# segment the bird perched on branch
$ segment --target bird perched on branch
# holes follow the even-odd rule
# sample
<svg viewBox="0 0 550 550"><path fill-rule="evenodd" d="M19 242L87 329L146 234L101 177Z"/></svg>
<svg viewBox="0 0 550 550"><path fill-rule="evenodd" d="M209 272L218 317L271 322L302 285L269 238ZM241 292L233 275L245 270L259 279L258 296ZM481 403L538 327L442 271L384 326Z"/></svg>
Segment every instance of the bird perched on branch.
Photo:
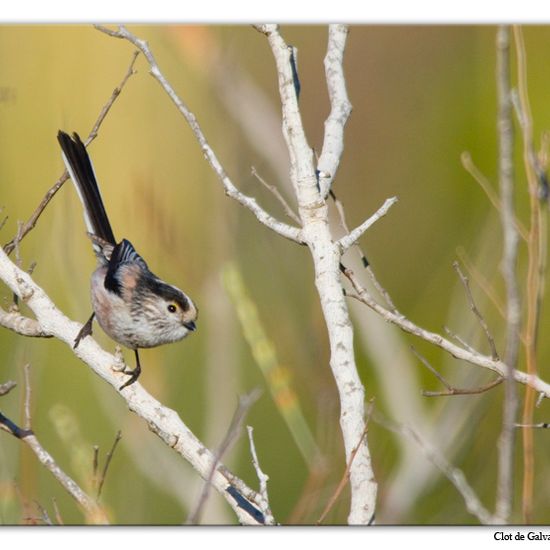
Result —
<svg viewBox="0 0 550 550"><path fill-rule="evenodd" d="M116 241L102 200L92 164L84 144L75 132L72 137L59 130L58 137L64 162L84 207L84 217L96 256L98 265L91 278L91 294L93 313L75 339L75 349L81 340L92 333L92 324L95 316L102 329L116 342L135 351L136 365L133 370L123 371L131 376L119 389L123 389L136 381L141 373L138 349L155 347L164 344L179 341L195 330L198 311L192 300L180 289L162 280L150 271L147 264L128 240Z"/></svg>

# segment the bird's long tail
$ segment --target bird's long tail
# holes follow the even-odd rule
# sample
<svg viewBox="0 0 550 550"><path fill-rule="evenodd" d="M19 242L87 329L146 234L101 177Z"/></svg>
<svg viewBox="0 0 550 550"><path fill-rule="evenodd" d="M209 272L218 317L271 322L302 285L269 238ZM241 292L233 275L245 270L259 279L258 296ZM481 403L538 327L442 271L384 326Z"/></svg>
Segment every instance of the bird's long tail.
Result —
<svg viewBox="0 0 550 550"><path fill-rule="evenodd" d="M78 134L74 133L72 138L65 132L59 131L57 137L62 150L62 155L69 174L74 184L80 199L84 207L84 216L88 232L111 244L115 245L116 241L105 210L91 161L85 147ZM92 240L96 252L100 252L98 244Z"/></svg>

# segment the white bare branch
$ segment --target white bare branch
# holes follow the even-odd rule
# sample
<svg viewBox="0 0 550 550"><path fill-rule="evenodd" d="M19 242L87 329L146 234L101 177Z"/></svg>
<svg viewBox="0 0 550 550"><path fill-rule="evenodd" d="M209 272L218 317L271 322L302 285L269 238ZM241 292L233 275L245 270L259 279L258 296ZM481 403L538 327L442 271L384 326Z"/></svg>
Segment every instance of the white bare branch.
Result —
<svg viewBox="0 0 550 550"><path fill-rule="evenodd" d="M290 178L296 194L302 226L302 237L311 252L315 271L315 281L328 331L330 350L330 366L338 389L340 400L340 425L342 432L347 462L350 466L349 476L351 492L351 499L348 523L367 525L373 521L376 504L377 485L373 471L367 439L363 437L365 426L365 389L358 374L355 360L353 342L353 330L346 301L342 289L339 273L340 260L342 251L339 243L335 242L329 225L327 204L319 192L312 150L307 141L301 118L296 91L292 61L293 50L289 48L281 36L276 25L263 25L258 29L267 36L276 64L282 109L283 131L290 157Z"/></svg>
<svg viewBox="0 0 550 550"><path fill-rule="evenodd" d="M50 335L44 332L36 320L25 316L16 310L5 311L4 309L0 308L0 325L21 335L31 337L50 337Z"/></svg>
<svg viewBox="0 0 550 550"><path fill-rule="evenodd" d="M338 242L343 252L350 248L374 223L387 214L390 208L398 201L397 197L392 197L387 199L379 209L359 226L353 230L348 234L341 238Z"/></svg>
<svg viewBox="0 0 550 550"><path fill-rule="evenodd" d="M253 426L247 426L247 430L252 458L253 465L259 480L260 490L260 494L264 500L264 507L266 510L270 510L269 503L269 498L267 488L267 483L269 480L269 476L262 471L259 462L253 438Z"/></svg>
<svg viewBox="0 0 550 550"><path fill-rule="evenodd" d="M303 127L294 78L292 63L293 49L286 44L279 32L277 25L263 25L260 29L267 37L275 59L277 67L280 97L281 97L283 123L282 128L290 158L290 178L294 189L301 213L305 209L318 207L323 204L318 191L313 151L309 144Z"/></svg>
<svg viewBox="0 0 550 550"><path fill-rule="evenodd" d="M340 24L329 25L327 53L324 60L325 72L331 108L329 116L325 122L325 130L322 150L318 162L319 185L322 198L326 197L339 166L344 147L344 128L352 110L352 106L348 98L343 67L343 59L348 32L348 26Z"/></svg>

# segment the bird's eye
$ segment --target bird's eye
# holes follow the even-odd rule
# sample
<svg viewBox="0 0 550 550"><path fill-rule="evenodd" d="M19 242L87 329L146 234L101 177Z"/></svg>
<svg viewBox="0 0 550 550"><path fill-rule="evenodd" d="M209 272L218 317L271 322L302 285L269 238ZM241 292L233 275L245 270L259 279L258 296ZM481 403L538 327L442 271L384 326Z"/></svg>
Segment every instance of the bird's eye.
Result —
<svg viewBox="0 0 550 550"><path fill-rule="evenodd" d="M177 309L175 305L173 304L169 304L167 307L168 311L171 313L175 313Z"/></svg>

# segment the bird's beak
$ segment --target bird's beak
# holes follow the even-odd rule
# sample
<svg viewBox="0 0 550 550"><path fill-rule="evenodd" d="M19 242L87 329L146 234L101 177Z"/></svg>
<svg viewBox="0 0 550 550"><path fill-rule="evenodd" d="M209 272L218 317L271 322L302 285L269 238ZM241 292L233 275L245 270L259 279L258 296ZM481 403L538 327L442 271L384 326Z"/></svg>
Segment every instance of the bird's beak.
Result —
<svg viewBox="0 0 550 550"><path fill-rule="evenodd" d="M195 322L191 321L183 323L183 326L189 330L190 331L194 331L196 330L196 326Z"/></svg>

